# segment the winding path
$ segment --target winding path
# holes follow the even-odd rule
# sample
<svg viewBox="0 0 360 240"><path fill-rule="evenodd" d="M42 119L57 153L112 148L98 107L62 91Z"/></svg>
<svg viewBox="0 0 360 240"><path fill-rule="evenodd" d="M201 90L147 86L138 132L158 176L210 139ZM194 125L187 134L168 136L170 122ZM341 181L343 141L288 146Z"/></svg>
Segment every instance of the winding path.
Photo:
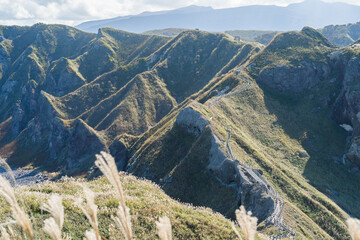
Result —
<svg viewBox="0 0 360 240"><path fill-rule="evenodd" d="M291 227L284 223L282 216L283 209L284 203L282 197L275 192L271 196L274 200L276 204L274 212L265 220L266 224L270 224L277 227L280 234L277 234L270 236L270 240L275 240L287 238L293 239L296 233ZM240 75L240 73L244 66L240 66L236 71L235 75L244 81L246 85L226 94L222 94L218 96L213 100L209 104L210 107L214 105L219 102L222 98L235 95L240 93L250 88L251 82L246 78ZM227 129L228 133L227 139L225 143L226 151L228 158L235 161L238 161L243 167L250 168L248 165L234 157L232 149L230 145L231 135L231 129Z"/></svg>

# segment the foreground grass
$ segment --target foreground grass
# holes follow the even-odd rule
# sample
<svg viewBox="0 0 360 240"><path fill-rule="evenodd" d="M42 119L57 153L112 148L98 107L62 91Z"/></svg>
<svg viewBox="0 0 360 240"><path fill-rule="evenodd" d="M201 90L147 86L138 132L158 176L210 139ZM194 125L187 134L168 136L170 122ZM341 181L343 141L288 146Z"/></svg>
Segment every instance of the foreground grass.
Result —
<svg viewBox="0 0 360 240"><path fill-rule="evenodd" d="M182 204L168 197L157 185L145 180L140 180L132 176L122 174L121 179L124 189L126 197L126 204L130 209L132 215L134 239L157 239L156 222L161 217L166 215L170 218L172 225L173 239L236 239L235 233L232 229L231 221L225 219L222 215L214 213L210 209L198 208ZM26 210L30 216L35 233L35 237L47 239L42 230L44 220L51 216L40 208L49 199L52 194L60 195L63 199L63 203L65 210L65 218L63 228L64 234L72 237L72 239L83 239L85 231L90 229L91 227L85 216L75 203L79 197L83 197L83 189L79 184L80 182L95 192L95 203L98 207L99 230L102 236L107 239L118 239L121 235L112 223L111 216L115 214L119 203L115 191L111 186L107 179L103 177L89 182L67 178L57 183L51 182L32 187L22 187L16 189L16 193L24 202ZM0 217L1 223L8 222L12 219L10 209L7 203L2 198L0 201Z"/></svg>

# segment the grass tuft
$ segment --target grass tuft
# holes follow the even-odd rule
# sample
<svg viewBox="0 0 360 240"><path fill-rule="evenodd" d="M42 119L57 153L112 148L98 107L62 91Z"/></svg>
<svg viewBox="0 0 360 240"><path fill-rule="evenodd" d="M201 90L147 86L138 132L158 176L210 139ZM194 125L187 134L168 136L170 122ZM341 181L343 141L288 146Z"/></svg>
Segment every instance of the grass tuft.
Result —
<svg viewBox="0 0 360 240"><path fill-rule="evenodd" d="M160 240L172 240L172 230L171 223L170 219L166 216L159 218L159 220L156 224L157 229Z"/></svg>

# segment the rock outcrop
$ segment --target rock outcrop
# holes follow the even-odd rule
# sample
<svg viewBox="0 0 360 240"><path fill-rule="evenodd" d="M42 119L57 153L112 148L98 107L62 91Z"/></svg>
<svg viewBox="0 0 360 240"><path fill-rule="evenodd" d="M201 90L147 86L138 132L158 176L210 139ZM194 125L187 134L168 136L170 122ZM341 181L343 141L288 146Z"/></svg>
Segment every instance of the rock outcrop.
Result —
<svg viewBox="0 0 360 240"><path fill-rule="evenodd" d="M216 135L212 134L211 137L211 147L209 153L209 163L207 168L222 184L234 189L237 192L238 206L244 205L246 209L250 211L261 221L262 221L268 218L275 212L277 205L275 197L276 193L274 189L270 185L256 170L241 164L238 160L229 159L221 149L220 142ZM190 107L187 107L181 110L176 120L176 124L182 127L189 133L198 136L204 131L206 127L211 125L209 121L199 112Z"/></svg>
<svg viewBox="0 0 360 240"><path fill-rule="evenodd" d="M352 133L350 148L346 155L348 159L352 161L360 166L360 91L360 55L359 51L360 47L355 44L347 48L341 52L337 52L337 54L333 54L333 59L338 69L341 80L341 91L334 105L332 116L334 120L341 124L346 124L352 127L351 135Z"/></svg>
<svg viewBox="0 0 360 240"><path fill-rule="evenodd" d="M232 160L226 157L226 155L222 152L218 138L214 135L212 135L212 146L210 152L210 163L208 168L223 184L234 187L237 191L238 200L239 206L244 205L247 210L252 212L261 222L271 216L275 212L276 206L275 191L263 177L255 170L249 167L240 164L238 160Z"/></svg>
<svg viewBox="0 0 360 240"><path fill-rule="evenodd" d="M306 89L309 89L315 86L320 82L328 78L331 71L330 67L326 64L307 61L301 61L297 66L284 64L262 70L259 75L257 81L270 87L282 92L287 92L289 91L298 93Z"/></svg>
<svg viewBox="0 0 360 240"><path fill-rule="evenodd" d="M186 107L181 111L180 112L176 120L176 124L187 129L188 132L197 136L203 132L206 126L208 126L210 123L202 114L194 110L190 107Z"/></svg>

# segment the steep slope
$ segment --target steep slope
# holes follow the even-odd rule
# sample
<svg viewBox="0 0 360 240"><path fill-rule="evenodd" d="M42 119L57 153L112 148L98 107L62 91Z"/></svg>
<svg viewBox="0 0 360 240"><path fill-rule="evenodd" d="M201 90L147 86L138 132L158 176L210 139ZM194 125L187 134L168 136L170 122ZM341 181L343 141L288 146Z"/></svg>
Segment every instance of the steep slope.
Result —
<svg viewBox="0 0 360 240"><path fill-rule="evenodd" d="M63 57L50 63L43 82L38 82L38 78L29 82L23 89L20 100L14 105L11 122L11 134L14 139L2 147L3 156L9 156L12 163L24 164L36 161L39 166L51 166L56 161L56 169L67 170L67 173L84 172L91 167L93 155L96 151L106 150L116 138L125 135L136 137L141 135L157 123L178 104L210 83L216 74L244 61L259 48L254 45L234 42L224 34L214 34L197 31L187 31L172 39L157 36L139 35L111 29L101 29L96 37L83 47L79 56ZM29 149L25 155L21 149ZM41 157L35 157L41 151Z"/></svg>
<svg viewBox="0 0 360 240"><path fill-rule="evenodd" d="M209 207L232 218L235 209L243 205L260 219L260 231L274 237L296 237L300 239L350 239L344 222L349 215L360 217L360 209L358 205L360 172L356 165L359 161L359 97L359 47L356 43L346 49L338 49L316 30L306 27L300 32L279 33L266 47L256 43L237 42L225 34L208 33L196 30L183 32L173 38L133 34L112 29L102 29L96 36L60 26L39 25L23 29L11 37L25 39L28 43L20 45L9 38L3 40L3 64L5 71L1 80L4 120L0 125L0 154L16 165L30 165L63 174L95 176L99 173L93 167L94 154L104 150L115 156L119 168L158 183L170 196L192 204ZM50 42L44 43L42 37L36 40L31 32L40 27L39 36L46 35L53 27L76 32L81 40L73 55L56 53L57 45ZM353 130L346 133L338 124L346 124L344 128ZM47 48L36 51L38 43ZM12 78L20 85L12 85ZM10 56L18 56L14 62ZM26 79L16 79L24 75ZM12 69L20 70L13 74Z"/></svg>
<svg viewBox="0 0 360 240"><path fill-rule="evenodd" d="M37 85L42 85L46 80L46 72L50 65L50 61L55 61L63 57L69 58L73 55L81 54L83 51L83 46L87 44L96 35L82 32L73 28L59 25L55 25L49 26L41 24L37 24L28 28L7 28L6 33L1 42L4 50L1 55L2 77L0 82L1 90L1 95L0 100L1 106L0 110L1 116L1 120L7 119L11 114L14 104L23 97L22 90L25 86L30 84L33 79Z"/></svg>
<svg viewBox="0 0 360 240"><path fill-rule="evenodd" d="M356 200L360 197L358 183L360 176L350 161L345 160L345 165L341 164L343 156L346 151L346 132L330 117L342 95L338 84L343 84L343 74L331 55L337 51L322 35L309 27L298 33L291 32L278 35L267 47L251 58L245 66L238 65L199 92L191 97L201 103L186 101L141 137L131 148L128 165L125 169L139 176L145 177L159 183L169 195L195 204L208 206L222 213L231 215L231 210L242 204L255 212L262 221L274 215L279 219L284 218L284 223L275 221L275 226L281 231L291 234L292 228L300 239L350 239L344 223L349 214L359 217L359 207ZM284 200L278 202L275 194L272 202L282 207L280 211L273 209L263 201L256 198L262 194L251 193L252 201L241 200L246 198L246 188L240 185L240 193L235 190L238 183L230 164L224 159L222 170L228 174L219 174L215 169L214 159L227 158L258 171L266 181ZM271 67L278 71L280 61L285 61L287 66L283 74L291 77L272 76L268 77L264 71ZM271 235L282 235L267 225L265 220L262 230ZM260 214L250 205L253 201L264 204ZM194 109L197 113L183 117L187 107ZM347 98L348 102L357 105L355 100ZM252 183L251 188L256 190L256 184ZM351 105L352 112L358 111ZM216 145L218 151L213 150ZM264 213L269 210L268 216Z"/></svg>
<svg viewBox="0 0 360 240"><path fill-rule="evenodd" d="M11 119L11 131L7 130L3 133L6 137L6 141L3 141L3 156L12 156L13 163L22 164L33 162L41 163L49 158L58 163L66 163L69 168L85 170L92 165L86 162L99 150L106 150L105 141L91 126L80 120L71 120L63 109L56 107L56 96L62 96L74 91L103 74L118 69L128 69L125 65L129 65L130 70L125 70L129 82L132 77L129 72L133 72L133 76L147 69L142 58L151 54L168 41L168 38L133 34L109 29L101 29L97 35L83 32L66 26L37 24L31 27L19 30L16 28L12 29L19 32L10 34L8 29L3 30L6 36L14 37L14 39L3 39L5 55L2 65L1 94L1 120ZM109 96L119 90L117 85L124 85L128 82L108 83ZM98 93L95 105L106 97ZM71 159L77 159L76 163L71 163ZM54 169L59 169L59 165L53 165ZM51 165L50 161L44 165ZM26 153L21 149L27 149ZM94 85L98 86L98 81Z"/></svg>
<svg viewBox="0 0 360 240"><path fill-rule="evenodd" d="M360 60L360 51L359 44L356 43L340 51L333 53L332 58L339 69L338 74L341 81L340 89L341 88L339 96L335 100L332 116L338 124L346 124L351 128L348 129L351 139L348 145L348 150L346 157L359 166L360 166L360 110L360 74L359 70ZM360 168L356 168L351 171L356 171Z"/></svg>
<svg viewBox="0 0 360 240"><path fill-rule="evenodd" d="M321 34L314 30L309 28L305 28L300 32L288 32L277 35L267 47L255 58L251 62L249 68L252 77L257 79L257 81L269 87L285 92L285 91L300 92L306 89L313 87L323 80L330 76L331 70L329 54L333 50L334 46L325 38Z"/></svg>

